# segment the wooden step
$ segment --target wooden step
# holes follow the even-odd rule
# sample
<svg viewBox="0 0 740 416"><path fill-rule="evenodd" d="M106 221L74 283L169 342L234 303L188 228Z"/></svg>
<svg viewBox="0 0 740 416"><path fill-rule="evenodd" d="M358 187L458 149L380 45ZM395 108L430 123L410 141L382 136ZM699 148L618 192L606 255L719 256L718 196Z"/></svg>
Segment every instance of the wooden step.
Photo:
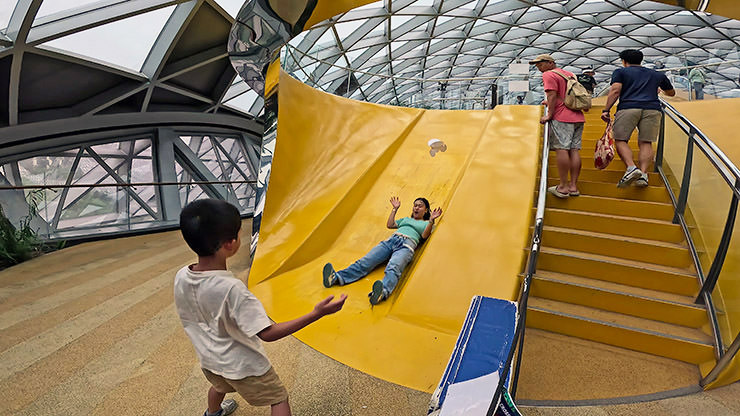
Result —
<svg viewBox="0 0 740 416"><path fill-rule="evenodd" d="M640 201L585 195L563 199L558 198L548 193L546 197L546 207L574 211L579 211L611 215L617 215L629 217L667 221L672 221L674 214L674 210L673 205L669 203Z"/></svg>
<svg viewBox="0 0 740 416"><path fill-rule="evenodd" d="M583 165L579 177L579 181L597 182L608 183L614 185L619 181L624 173L623 171L613 170L599 170L590 165L589 166ZM664 187L664 184L659 174L652 172L648 172L648 181L650 186ZM558 170L556 166L548 166L548 178L559 178Z"/></svg>
<svg viewBox="0 0 740 416"><path fill-rule="evenodd" d="M607 281L625 285L677 294L687 296L696 296L700 289L697 277L692 270L665 266L620 258L543 246L539 255L537 270L549 271Z"/></svg>
<svg viewBox="0 0 740 416"><path fill-rule="evenodd" d="M665 221L638 218L616 215L611 215L551 208L546 208L544 219L546 226L553 226L579 230L599 232L615 235L675 243L681 243L686 240L680 225Z"/></svg>
<svg viewBox="0 0 740 416"><path fill-rule="evenodd" d="M625 315L537 297L530 297L527 309L527 326L638 351L697 364L712 360L714 356L713 347L709 337L699 330Z"/></svg>
<svg viewBox="0 0 740 416"><path fill-rule="evenodd" d="M692 260L687 247L679 244L609 234L605 233L581 230L573 230L559 227L545 226L543 231L542 244L549 247L602 255L611 256L653 264L657 264L672 267L687 269L691 266Z"/></svg>
<svg viewBox="0 0 740 416"><path fill-rule="evenodd" d="M706 311L703 307L693 304L694 298L645 289L571 275L545 271L538 271L533 278L531 295L536 297L560 301L663 322L695 328L700 328L706 323L707 317Z"/></svg>
<svg viewBox="0 0 740 416"><path fill-rule="evenodd" d="M642 188L631 186L623 188L617 188L616 182L612 183L600 182L583 181L579 179L577 185L579 190L582 195L596 196L631 200L671 203L670 195L664 186L650 186ZM555 178L548 178L548 186L554 186L560 183L559 179Z"/></svg>

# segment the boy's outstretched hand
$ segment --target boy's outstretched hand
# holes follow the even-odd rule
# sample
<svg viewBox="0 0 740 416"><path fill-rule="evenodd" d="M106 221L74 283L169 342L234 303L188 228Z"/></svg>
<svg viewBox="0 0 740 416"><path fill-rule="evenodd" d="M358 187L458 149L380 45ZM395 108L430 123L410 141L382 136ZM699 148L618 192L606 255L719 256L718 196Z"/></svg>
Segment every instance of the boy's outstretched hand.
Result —
<svg viewBox="0 0 740 416"><path fill-rule="evenodd" d="M335 313L342 309L343 306L347 297L347 294L342 294L337 301L332 302L334 296L332 295L326 298L321 301L314 307L314 311L320 316L323 316Z"/></svg>

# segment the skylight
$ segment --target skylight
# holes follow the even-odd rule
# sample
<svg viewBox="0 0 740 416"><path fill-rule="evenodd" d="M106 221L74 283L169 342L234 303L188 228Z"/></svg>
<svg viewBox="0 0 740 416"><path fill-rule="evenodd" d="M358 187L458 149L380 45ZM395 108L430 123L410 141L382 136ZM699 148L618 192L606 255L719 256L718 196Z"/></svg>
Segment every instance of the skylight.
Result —
<svg viewBox="0 0 740 416"><path fill-rule="evenodd" d="M172 6L103 25L47 42L43 44L62 50L85 56L101 62L116 65L139 72L155 41L176 6Z"/></svg>

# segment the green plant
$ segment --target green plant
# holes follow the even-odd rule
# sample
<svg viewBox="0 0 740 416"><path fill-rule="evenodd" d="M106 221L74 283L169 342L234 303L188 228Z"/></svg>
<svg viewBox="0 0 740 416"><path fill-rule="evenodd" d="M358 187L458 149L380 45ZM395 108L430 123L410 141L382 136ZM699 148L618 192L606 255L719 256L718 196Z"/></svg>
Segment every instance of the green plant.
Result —
<svg viewBox="0 0 740 416"><path fill-rule="evenodd" d="M37 232L32 228L31 223L32 219L38 214L38 206L43 197L43 190L36 190L29 193L26 198L29 208L28 216L22 217L17 230L6 216L1 204L0 207L0 261L7 265L17 264L30 259L39 253L43 247L43 243L39 238Z"/></svg>

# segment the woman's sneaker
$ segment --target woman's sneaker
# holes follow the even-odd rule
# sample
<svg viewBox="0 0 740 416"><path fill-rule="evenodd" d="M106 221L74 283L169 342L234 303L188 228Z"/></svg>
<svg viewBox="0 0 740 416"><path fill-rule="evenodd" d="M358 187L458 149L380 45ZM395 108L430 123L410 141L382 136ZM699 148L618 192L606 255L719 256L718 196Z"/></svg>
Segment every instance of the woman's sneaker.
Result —
<svg viewBox="0 0 740 416"><path fill-rule="evenodd" d="M648 187L649 183L648 182L648 177L647 173L643 173L641 177L637 179L634 183L636 187L645 188L643 187Z"/></svg>
<svg viewBox="0 0 740 416"><path fill-rule="evenodd" d="M382 281L378 280L373 283L372 291L368 294L371 305L376 305L382 301L388 298L388 292L384 289Z"/></svg>
<svg viewBox="0 0 740 416"><path fill-rule="evenodd" d="M326 263L323 269L323 283L324 287L329 288L338 283L338 278L334 269L331 263Z"/></svg>
<svg viewBox="0 0 740 416"><path fill-rule="evenodd" d="M642 177L643 173L637 166L632 166L632 167L627 169L627 170L623 176L620 180L617 185L618 188L623 188L628 186L637 179Z"/></svg>

